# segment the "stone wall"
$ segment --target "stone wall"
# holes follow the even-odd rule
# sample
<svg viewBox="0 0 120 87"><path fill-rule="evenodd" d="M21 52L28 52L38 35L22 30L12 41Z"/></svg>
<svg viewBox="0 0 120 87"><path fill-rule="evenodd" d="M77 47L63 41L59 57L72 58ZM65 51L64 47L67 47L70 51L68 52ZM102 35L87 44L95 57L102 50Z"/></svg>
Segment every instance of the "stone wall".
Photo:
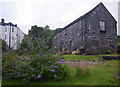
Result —
<svg viewBox="0 0 120 87"><path fill-rule="evenodd" d="M84 48L86 54L102 54L106 52L107 51L111 51L109 52L113 53L117 47L117 33L116 22L115 20L109 12L104 6L103 4L99 4L99 5L85 15L80 19L68 27L63 28L63 30L62 31L58 33L53 36L53 46L56 47L56 51L58 52L66 50L67 51L74 51L80 48ZM100 30L100 21L104 21L105 23L105 30L103 31Z"/></svg>

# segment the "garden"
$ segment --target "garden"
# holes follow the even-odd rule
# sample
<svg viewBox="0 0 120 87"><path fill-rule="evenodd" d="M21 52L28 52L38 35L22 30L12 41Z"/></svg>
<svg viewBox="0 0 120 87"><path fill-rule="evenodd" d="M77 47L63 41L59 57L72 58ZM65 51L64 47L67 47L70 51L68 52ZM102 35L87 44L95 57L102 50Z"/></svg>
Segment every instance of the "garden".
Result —
<svg viewBox="0 0 120 87"><path fill-rule="evenodd" d="M2 42L2 50L3 48L2 57L2 86L19 86L17 85L24 86L29 86L42 85L46 86L53 85L60 85L64 86L65 85L112 85L117 86L119 81L120 81L120 74L118 64L119 66L119 60L106 60L101 57L102 56L120 56L120 54L113 54L93 55L67 55L55 54L54 50L51 49L51 37L53 34L49 27L47 26L43 28L41 27L33 26L28 35L23 39L21 44L20 45L19 49L15 50L11 50L6 44L4 40Z"/></svg>

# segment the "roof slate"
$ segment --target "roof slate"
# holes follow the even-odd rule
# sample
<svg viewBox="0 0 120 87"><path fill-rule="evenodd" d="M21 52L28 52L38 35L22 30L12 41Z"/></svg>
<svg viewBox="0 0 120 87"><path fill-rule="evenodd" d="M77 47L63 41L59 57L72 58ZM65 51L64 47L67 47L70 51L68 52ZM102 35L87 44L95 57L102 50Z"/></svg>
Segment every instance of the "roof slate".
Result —
<svg viewBox="0 0 120 87"><path fill-rule="evenodd" d="M60 32L66 29L77 22L83 19L84 18L95 9L100 5L102 5L108 12L113 18L116 22L116 20L114 18L106 8L101 1L98 5L88 12L82 16L72 22L63 28L61 29L52 36L54 36Z"/></svg>

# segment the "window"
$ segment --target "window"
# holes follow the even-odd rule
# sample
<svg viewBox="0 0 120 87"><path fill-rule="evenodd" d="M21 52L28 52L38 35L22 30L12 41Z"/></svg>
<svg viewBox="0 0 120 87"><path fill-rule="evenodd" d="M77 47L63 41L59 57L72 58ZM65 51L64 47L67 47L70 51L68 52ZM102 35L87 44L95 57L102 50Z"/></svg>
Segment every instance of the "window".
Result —
<svg viewBox="0 0 120 87"><path fill-rule="evenodd" d="M5 32L7 32L7 28L6 26Z"/></svg>
<svg viewBox="0 0 120 87"><path fill-rule="evenodd" d="M105 22L104 21L100 21L100 31L105 31Z"/></svg>
<svg viewBox="0 0 120 87"><path fill-rule="evenodd" d="M6 40L6 36L5 34L5 38Z"/></svg>
<svg viewBox="0 0 120 87"><path fill-rule="evenodd" d="M12 28L12 32L14 32L14 28Z"/></svg>

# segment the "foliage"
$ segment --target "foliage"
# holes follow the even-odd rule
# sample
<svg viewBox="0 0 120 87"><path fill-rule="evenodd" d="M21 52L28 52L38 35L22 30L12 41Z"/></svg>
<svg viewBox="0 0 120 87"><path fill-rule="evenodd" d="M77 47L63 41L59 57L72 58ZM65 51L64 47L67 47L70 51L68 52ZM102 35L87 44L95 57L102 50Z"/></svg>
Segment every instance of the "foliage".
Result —
<svg viewBox="0 0 120 87"><path fill-rule="evenodd" d="M85 55L63 55L65 61L66 60L103 60L99 57L101 56L91 55L93 56Z"/></svg>
<svg viewBox="0 0 120 87"><path fill-rule="evenodd" d="M52 51L50 49L49 52L39 54L31 55L30 58L23 60L20 58L15 57L14 53L11 53L11 52L7 54L3 55L3 78L6 79L13 79L11 78L18 79L22 79L23 84L24 82L37 81L43 81L52 79L56 80L60 80L65 78L66 76L67 78L67 72L65 68L62 64L63 61L60 60L60 56L56 56L52 55Z"/></svg>
<svg viewBox="0 0 120 87"><path fill-rule="evenodd" d="M120 36L117 36L117 42L120 43Z"/></svg>
<svg viewBox="0 0 120 87"><path fill-rule="evenodd" d="M80 66L79 65L76 69L76 76L84 76L89 75L89 69L87 68L82 69L84 68L80 68Z"/></svg>
<svg viewBox="0 0 120 87"><path fill-rule="evenodd" d="M6 40L2 40L2 51L4 52L11 51L11 50L7 45L5 41Z"/></svg>
<svg viewBox="0 0 120 87"><path fill-rule="evenodd" d="M28 36L26 36L22 41L21 45L20 43L20 48L16 50L16 53L20 55L32 55L38 53L40 53L42 50L44 52L45 51L45 47L41 39L33 36L34 37Z"/></svg>
<svg viewBox="0 0 120 87"><path fill-rule="evenodd" d="M106 64L102 64L97 64L97 66L89 67L89 72L90 72L89 74L91 75L85 76L79 76L81 75L76 76L76 68L74 68L68 67L72 70L69 71L69 74L72 75L68 78L58 81L52 80L52 79L48 81L40 82L40 81L38 82L33 82L23 84L25 85L36 85L41 86L46 85L50 86L49 85L53 86L51 85L59 85L57 86L62 85L102 85L100 86L105 85L112 85L116 87L117 86L118 86L120 79L118 80L119 79L115 79L113 78L115 73L118 72L118 61L116 60L110 60L112 61L107 61L106 60ZM21 80L16 79L14 80L4 80L3 78L2 83L3 81L2 85L4 86L9 85L22 85ZM108 64L110 64L110 66L106 66L107 63ZM113 66L115 67L112 67Z"/></svg>
<svg viewBox="0 0 120 87"><path fill-rule="evenodd" d="M52 36L54 33L47 24L45 27L39 27L36 25L34 26L33 27L32 25L31 30L30 29L28 35L25 36L20 45L20 48L16 50L16 54L17 53L20 55L24 55L22 54L29 55L33 55L33 54L42 52L51 48L52 44Z"/></svg>

